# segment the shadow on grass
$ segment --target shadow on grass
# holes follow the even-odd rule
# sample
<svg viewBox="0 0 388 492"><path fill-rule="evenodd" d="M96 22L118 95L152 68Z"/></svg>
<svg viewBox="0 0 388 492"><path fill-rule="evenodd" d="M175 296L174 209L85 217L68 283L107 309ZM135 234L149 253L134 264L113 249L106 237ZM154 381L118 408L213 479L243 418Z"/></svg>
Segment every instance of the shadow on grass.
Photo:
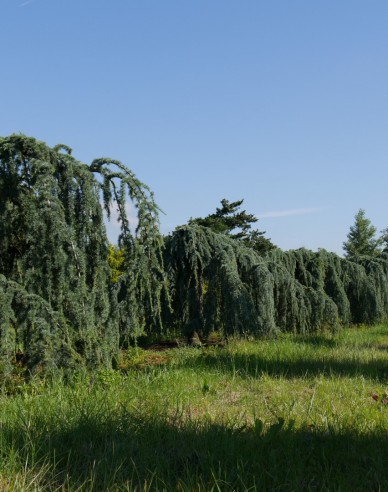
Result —
<svg viewBox="0 0 388 492"><path fill-rule="evenodd" d="M292 338L292 342L298 344L312 345L312 346L328 348L333 348L338 346L339 342L337 338L332 338L326 335L322 334L323 335L318 334L312 335L307 336L297 335Z"/></svg>
<svg viewBox="0 0 388 492"><path fill-rule="evenodd" d="M312 429L296 430L280 421L266 429L259 420L254 427L226 427L206 422L202 424L157 418L153 420L123 412L120 416L83 418L69 427L65 422L54 425L40 419L30 421L29 435L16 426L2 428L2 450L7 446L20 460L21 466L27 463L31 470L44 466L48 475L41 481L39 490L82 490L99 491L112 490L221 491L270 490L292 491L315 490L370 491L388 490L388 444L387 435L360 436L345 432L340 434L319 432Z"/></svg>
<svg viewBox="0 0 388 492"><path fill-rule="evenodd" d="M287 359L283 356L278 357L275 353L272 358L260 356L260 354L237 354L220 353L214 354L204 352L194 359L190 359L183 364L186 367L213 369L225 373L237 374L241 377L257 377L263 374L267 374L271 376L280 376L288 378L302 377L319 375L352 377L357 376L363 376L383 383L388 381L388 363L384 360L374 359L367 362L362 362L351 359L337 359L331 356L323 358L304 357L296 358L295 357Z"/></svg>
<svg viewBox="0 0 388 492"><path fill-rule="evenodd" d="M326 348L332 348L344 346L346 344L353 347L368 348L378 347L381 343L388 342L388 326L383 326L381 327L370 327L363 330L356 328L347 330L345 338L341 337L341 332L332 333L326 332L304 335L299 334L292 336L292 343L309 345Z"/></svg>
<svg viewBox="0 0 388 492"><path fill-rule="evenodd" d="M384 351L388 352L388 342L385 343L381 344L380 343L377 347L378 350Z"/></svg>

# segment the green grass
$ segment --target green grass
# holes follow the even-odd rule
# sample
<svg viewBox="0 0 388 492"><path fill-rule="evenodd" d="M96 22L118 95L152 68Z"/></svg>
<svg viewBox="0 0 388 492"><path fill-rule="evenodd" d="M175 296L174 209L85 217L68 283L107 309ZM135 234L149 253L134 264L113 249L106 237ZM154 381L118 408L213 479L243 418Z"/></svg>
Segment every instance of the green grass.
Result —
<svg viewBox="0 0 388 492"><path fill-rule="evenodd" d="M384 393L388 388L388 326L344 330L336 335L282 336L276 340L244 341L233 340L224 348L182 348L159 353L138 349L122 356L121 371L102 371L94 375L78 374L70 384L65 384L58 378L51 382L38 380L3 391L0 401L0 490L21 491L265 491L388 491L388 404L384 403Z"/></svg>

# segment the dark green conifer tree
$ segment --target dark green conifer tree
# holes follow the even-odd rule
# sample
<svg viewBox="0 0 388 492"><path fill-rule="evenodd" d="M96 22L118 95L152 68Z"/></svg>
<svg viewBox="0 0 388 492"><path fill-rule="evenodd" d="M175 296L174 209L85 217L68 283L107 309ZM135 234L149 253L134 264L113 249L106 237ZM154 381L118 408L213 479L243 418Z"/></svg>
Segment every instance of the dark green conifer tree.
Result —
<svg viewBox="0 0 388 492"><path fill-rule="evenodd" d="M376 238L377 229L372 224L370 220L365 215L365 210L360 209L356 215L354 225L350 227L350 230L347 236L347 241L343 243L346 258L353 261L358 261L365 257L373 257L378 255L381 250L381 239Z"/></svg>
<svg viewBox="0 0 388 492"><path fill-rule="evenodd" d="M215 213L209 215L204 218L189 219L189 225L198 225L209 228L214 232L227 235L234 239L242 241L247 246L255 250L259 253L265 253L275 248L270 239L264 237L265 231L252 230L252 225L259 220L252 214L247 214L245 210L241 211L239 209L243 203L243 199L235 202L230 202L225 199L221 199L221 208L217 208Z"/></svg>

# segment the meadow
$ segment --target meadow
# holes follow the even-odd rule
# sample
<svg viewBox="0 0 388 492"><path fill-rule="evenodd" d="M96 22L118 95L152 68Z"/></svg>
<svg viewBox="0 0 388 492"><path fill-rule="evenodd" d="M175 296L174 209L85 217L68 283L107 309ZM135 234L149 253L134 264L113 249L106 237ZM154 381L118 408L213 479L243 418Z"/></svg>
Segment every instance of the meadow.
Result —
<svg viewBox="0 0 388 492"><path fill-rule="evenodd" d="M306 336L281 334L276 338L256 340L231 340L223 347L186 347L157 351L134 348L122 353L118 369L93 373L79 372L68 382L64 376L36 377L28 383L15 379L2 387L0 402L0 490L15 491L340 491L387 491L388 484L388 325L347 329L334 334L326 333Z"/></svg>

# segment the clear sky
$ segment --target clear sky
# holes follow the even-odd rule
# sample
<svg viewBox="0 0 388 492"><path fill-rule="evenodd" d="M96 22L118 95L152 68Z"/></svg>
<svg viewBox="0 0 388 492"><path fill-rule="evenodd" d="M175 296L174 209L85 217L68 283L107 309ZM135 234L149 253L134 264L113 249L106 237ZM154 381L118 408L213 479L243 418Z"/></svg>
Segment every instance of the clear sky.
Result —
<svg viewBox="0 0 388 492"><path fill-rule="evenodd" d="M88 163L95 157L109 156L125 162L155 193L156 201L166 214L160 217L164 234L192 218L212 213L223 197L232 201L244 198L244 209L260 217L257 227L283 249L306 247L314 250L320 247L341 253L342 244L358 210L362 207L379 231L388 226L387 192L388 174L388 1L384 0L139 0L1 0L0 136L21 132L55 145L60 142L71 146L75 157Z"/></svg>

